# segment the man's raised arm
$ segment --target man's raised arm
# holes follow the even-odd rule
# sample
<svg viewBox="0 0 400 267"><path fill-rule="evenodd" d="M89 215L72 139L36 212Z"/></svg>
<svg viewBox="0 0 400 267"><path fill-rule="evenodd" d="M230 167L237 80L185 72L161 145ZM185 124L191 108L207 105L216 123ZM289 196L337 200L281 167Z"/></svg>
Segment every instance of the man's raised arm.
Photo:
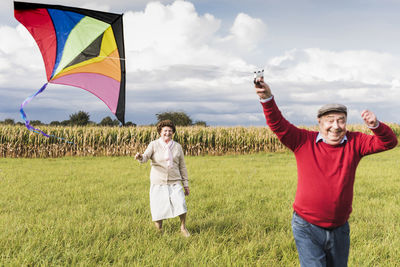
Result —
<svg viewBox="0 0 400 267"><path fill-rule="evenodd" d="M276 104L269 85L265 83L263 77L259 77L254 81L256 93L259 97L262 105L267 124L270 128L277 136L282 143L286 146L293 151L299 146L303 143L306 138L306 134L305 130L301 130L286 120L282 115L279 109Z"/></svg>

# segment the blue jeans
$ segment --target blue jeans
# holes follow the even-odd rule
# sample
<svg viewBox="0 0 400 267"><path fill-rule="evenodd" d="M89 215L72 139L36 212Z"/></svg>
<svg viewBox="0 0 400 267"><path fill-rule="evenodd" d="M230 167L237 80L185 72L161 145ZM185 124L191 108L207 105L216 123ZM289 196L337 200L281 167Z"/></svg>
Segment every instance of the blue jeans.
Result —
<svg viewBox="0 0 400 267"><path fill-rule="evenodd" d="M301 266L304 267L326 267L346 267L348 261L350 242L350 230L348 222L341 226L333 229L327 229L317 226L306 221L294 212L292 220L292 228Z"/></svg>

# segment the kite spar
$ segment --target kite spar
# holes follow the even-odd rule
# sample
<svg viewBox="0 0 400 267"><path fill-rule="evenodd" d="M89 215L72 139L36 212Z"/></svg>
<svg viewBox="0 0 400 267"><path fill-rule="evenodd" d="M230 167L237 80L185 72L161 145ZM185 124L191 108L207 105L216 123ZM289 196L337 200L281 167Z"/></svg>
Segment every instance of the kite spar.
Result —
<svg viewBox="0 0 400 267"><path fill-rule="evenodd" d="M14 14L16 19L25 26L35 40L42 55L46 70L47 82L34 94L26 99L21 105L20 112L28 129L47 135L41 131L32 127L23 109L35 96L44 91L48 83L68 85L84 89L95 95L103 101L122 124L125 124L125 59L122 15L79 8L63 6L20 2L14 2Z"/></svg>

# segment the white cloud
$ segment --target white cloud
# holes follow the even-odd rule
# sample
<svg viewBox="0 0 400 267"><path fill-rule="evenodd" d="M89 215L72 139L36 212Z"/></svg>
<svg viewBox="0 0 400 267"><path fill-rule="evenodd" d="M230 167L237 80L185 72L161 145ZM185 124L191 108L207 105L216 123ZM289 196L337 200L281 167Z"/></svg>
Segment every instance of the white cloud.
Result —
<svg viewBox="0 0 400 267"><path fill-rule="evenodd" d="M127 12L124 16L127 63L127 70L131 72L141 70L150 70L166 68L172 65L217 66L221 68L238 69L249 71L255 68L246 62L240 55L236 55L235 47L240 46L246 51L256 45L263 36L265 26L260 19L254 19L247 15L242 13L238 15L231 30L231 35L222 38L219 34L221 21L210 14L199 15L192 3L179 0L170 5L163 5L158 2L149 3L143 12Z"/></svg>
<svg viewBox="0 0 400 267"><path fill-rule="evenodd" d="M26 61L17 64L25 65L24 63L31 61L32 56L41 58L39 50L33 38L25 27L21 25L19 25L15 28L7 26L0 26L0 34L7 38L1 38L0 45L0 52L3 53L3 58L8 57L10 58L8 60L16 61L17 62L21 60Z"/></svg>
<svg viewBox="0 0 400 267"><path fill-rule="evenodd" d="M265 38L267 31L267 27L262 20L257 18L253 18L246 14L240 12L237 16L230 30L231 34L224 39L224 42L232 42L245 51L250 51L256 49L261 41Z"/></svg>
<svg viewBox="0 0 400 267"><path fill-rule="evenodd" d="M28 32L23 26L20 25L15 28L4 26L0 26L0 35L8 37L0 39L0 88L6 88L9 90L9 94L14 94L18 93L10 90L9 88L18 88L23 89L30 88L30 91L26 90L17 91L20 92L33 92L41 87L46 80L43 61L38 48L33 39Z"/></svg>
<svg viewBox="0 0 400 267"><path fill-rule="evenodd" d="M304 112L309 113L308 105L313 105L315 110L322 104L335 102L344 103L349 107L349 120L359 122L359 111L366 108L385 112L388 120L396 121L393 113L400 99L400 58L394 55L363 50L332 51L315 48L301 50L295 49L288 51L283 55L269 60L266 67L265 78L270 84L274 93L284 104L287 112L287 116L298 121L305 120L311 121L311 116L307 116Z"/></svg>
<svg viewBox="0 0 400 267"><path fill-rule="evenodd" d="M201 65L210 63L210 59L222 57L208 45L214 34L220 27L220 22L208 13L203 16L199 16L190 2L181 1L177 1L172 4L165 6L158 2L149 3L143 12L127 12L124 16L126 52L127 54L127 67L128 71L143 70L150 70L156 68L162 68L170 65L181 64Z"/></svg>
<svg viewBox="0 0 400 267"><path fill-rule="evenodd" d="M101 4L97 2L88 2L84 4L83 4L81 8L90 9L106 12L110 12L111 8L109 4Z"/></svg>
<svg viewBox="0 0 400 267"><path fill-rule="evenodd" d="M388 82L391 77L399 77L400 72L399 68L400 64L395 56L385 53L380 53L372 51L360 50L343 51L337 52L315 48L308 48L310 49L300 50L294 49L285 53L285 55L271 59L268 63L268 70L271 74L271 78L282 79L282 77L291 82L316 82L320 81L329 82L343 81L350 82L355 82L381 85Z"/></svg>

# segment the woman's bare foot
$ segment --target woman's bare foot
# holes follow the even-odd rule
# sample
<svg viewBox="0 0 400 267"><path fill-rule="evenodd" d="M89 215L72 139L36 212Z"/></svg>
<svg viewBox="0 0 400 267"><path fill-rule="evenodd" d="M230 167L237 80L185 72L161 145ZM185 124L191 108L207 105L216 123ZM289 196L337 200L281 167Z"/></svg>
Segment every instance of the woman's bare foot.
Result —
<svg viewBox="0 0 400 267"><path fill-rule="evenodd" d="M155 224L156 229L160 232L162 232L162 220L160 221L156 221L154 222Z"/></svg>
<svg viewBox="0 0 400 267"><path fill-rule="evenodd" d="M185 237L189 237L190 235L190 234L186 228L186 213L179 215L181 223L180 229L183 236Z"/></svg>
<svg viewBox="0 0 400 267"><path fill-rule="evenodd" d="M190 234L186 228L181 228L181 232L184 237L189 237L190 235Z"/></svg>

